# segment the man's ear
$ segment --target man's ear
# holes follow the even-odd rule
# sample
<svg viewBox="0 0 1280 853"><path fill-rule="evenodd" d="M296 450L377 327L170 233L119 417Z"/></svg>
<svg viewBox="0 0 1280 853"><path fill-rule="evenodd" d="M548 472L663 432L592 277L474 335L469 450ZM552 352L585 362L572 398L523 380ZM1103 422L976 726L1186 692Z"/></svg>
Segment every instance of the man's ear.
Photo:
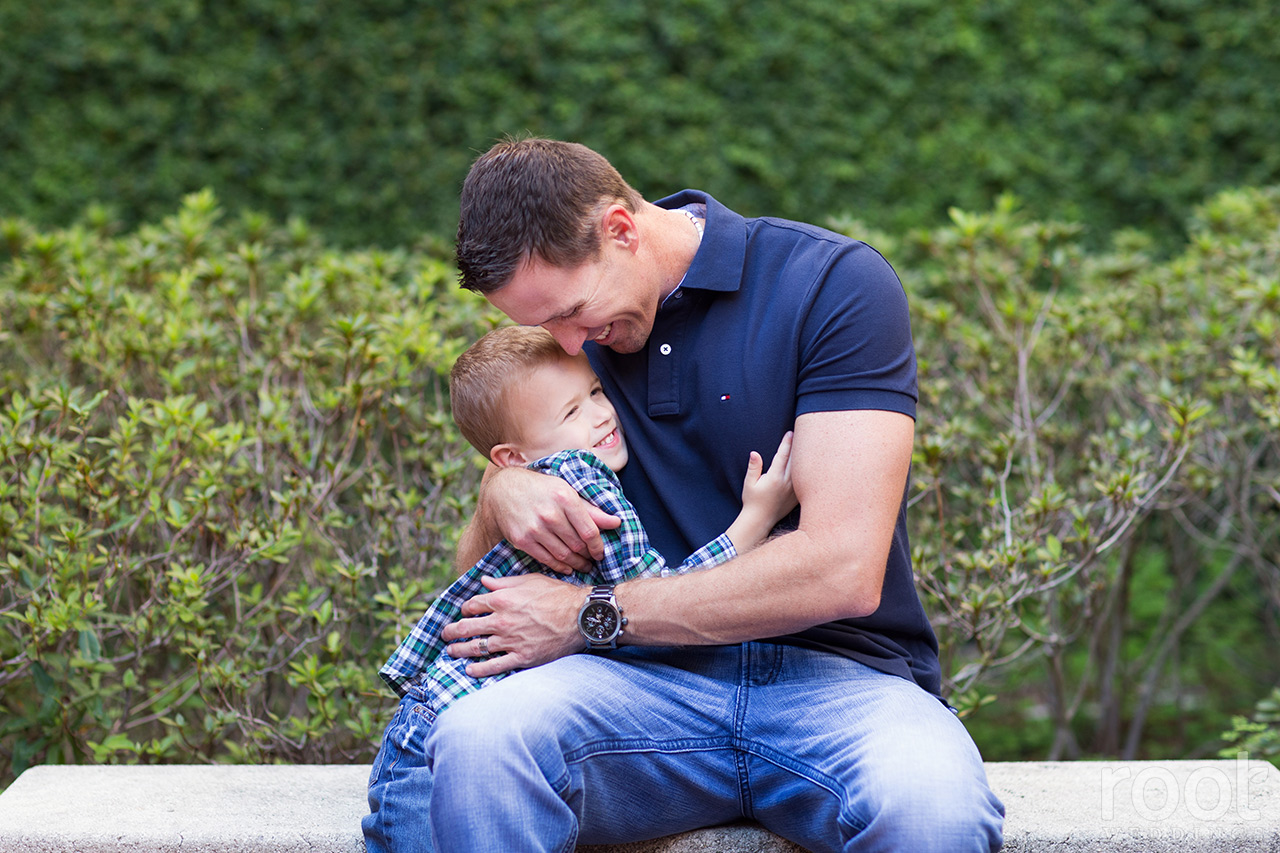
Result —
<svg viewBox="0 0 1280 853"><path fill-rule="evenodd" d="M511 443L503 443L493 447L490 453L490 462L499 467L510 467L527 465L530 461L520 449Z"/></svg>
<svg viewBox="0 0 1280 853"><path fill-rule="evenodd" d="M603 241L626 248L633 253L639 248L639 234L634 214L620 203L613 203L606 208L602 217Z"/></svg>

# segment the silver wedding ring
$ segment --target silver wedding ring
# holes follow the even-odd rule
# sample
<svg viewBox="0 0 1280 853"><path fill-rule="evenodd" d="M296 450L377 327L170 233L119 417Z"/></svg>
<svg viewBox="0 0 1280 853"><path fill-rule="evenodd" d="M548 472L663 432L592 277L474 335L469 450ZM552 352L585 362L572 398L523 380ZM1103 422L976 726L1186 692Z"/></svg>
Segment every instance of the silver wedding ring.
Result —
<svg viewBox="0 0 1280 853"><path fill-rule="evenodd" d="M488 644L489 638L486 636L479 639L479 650L481 655L487 656L489 653Z"/></svg>

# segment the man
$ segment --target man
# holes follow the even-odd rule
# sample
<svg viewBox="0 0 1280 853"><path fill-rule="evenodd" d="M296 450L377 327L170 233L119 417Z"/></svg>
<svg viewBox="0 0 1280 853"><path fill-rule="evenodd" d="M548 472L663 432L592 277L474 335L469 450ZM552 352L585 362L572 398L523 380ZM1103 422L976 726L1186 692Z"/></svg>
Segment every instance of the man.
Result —
<svg viewBox="0 0 1280 853"><path fill-rule="evenodd" d="M978 751L940 696L936 643L913 585L905 523L905 494L914 430L915 366L904 292L888 263L866 245L797 222L742 218L703 193L687 191L655 203L645 202L602 157L581 146L544 140L501 142L476 162L464 185L457 247L463 286L478 290L518 324L544 326L569 354L585 349L619 415L635 457L621 478L657 549L669 559L712 537L736 515L742 461L752 448L773 446L794 427L791 470L800 509L793 530L724 565L680 577L636 580L591 592L536 575L485 581L490 593L472 598L444 636L456 658L504 652L470 666L472 676L533 667L463 699L428 727L402 703L371 781L372 816L396 847L433 838L437 851L569 851L577 844L639 840L746 816L813 851L995 850L1000 846L1003 808L988 788ZM568 572L601 555L599 529L616 523L556 479L511 467L489 472L457 560L468 567L502 537L545 564Z"/></svg>

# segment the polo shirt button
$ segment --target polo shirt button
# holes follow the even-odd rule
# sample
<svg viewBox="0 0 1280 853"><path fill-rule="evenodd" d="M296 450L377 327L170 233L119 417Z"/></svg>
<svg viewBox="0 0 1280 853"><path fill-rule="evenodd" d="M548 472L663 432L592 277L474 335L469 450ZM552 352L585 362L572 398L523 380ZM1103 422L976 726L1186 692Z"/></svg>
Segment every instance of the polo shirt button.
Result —
<svg viewBox="0 0 1280 853"><path fill-rule="evenodd" d="M671 344L663 343L659 349L661 354L665 356L670 354L672 350Z"/></svg>

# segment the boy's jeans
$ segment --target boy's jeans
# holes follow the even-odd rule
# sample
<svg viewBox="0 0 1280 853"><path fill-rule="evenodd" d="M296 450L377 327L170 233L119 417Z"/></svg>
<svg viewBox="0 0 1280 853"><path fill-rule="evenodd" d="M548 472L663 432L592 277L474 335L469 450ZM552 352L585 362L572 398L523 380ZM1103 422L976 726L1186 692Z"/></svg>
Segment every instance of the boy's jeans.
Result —
<svg viewBox="0 0 1280 853"><path fill-rule="evenodd" d="M1000 848L1003 807L988 787L980 756L962 725L944 705L912 683L829 653L770 643L748 643L739 646L644 649L632 646L602 655L578 654L523 672L463 698L436 719L412 697L405 698L388 728L371 775L365 836L370 853L385 851L540 851L571 852L576 845L634 841L748 817L813 851L988 851Z"/></svg>

